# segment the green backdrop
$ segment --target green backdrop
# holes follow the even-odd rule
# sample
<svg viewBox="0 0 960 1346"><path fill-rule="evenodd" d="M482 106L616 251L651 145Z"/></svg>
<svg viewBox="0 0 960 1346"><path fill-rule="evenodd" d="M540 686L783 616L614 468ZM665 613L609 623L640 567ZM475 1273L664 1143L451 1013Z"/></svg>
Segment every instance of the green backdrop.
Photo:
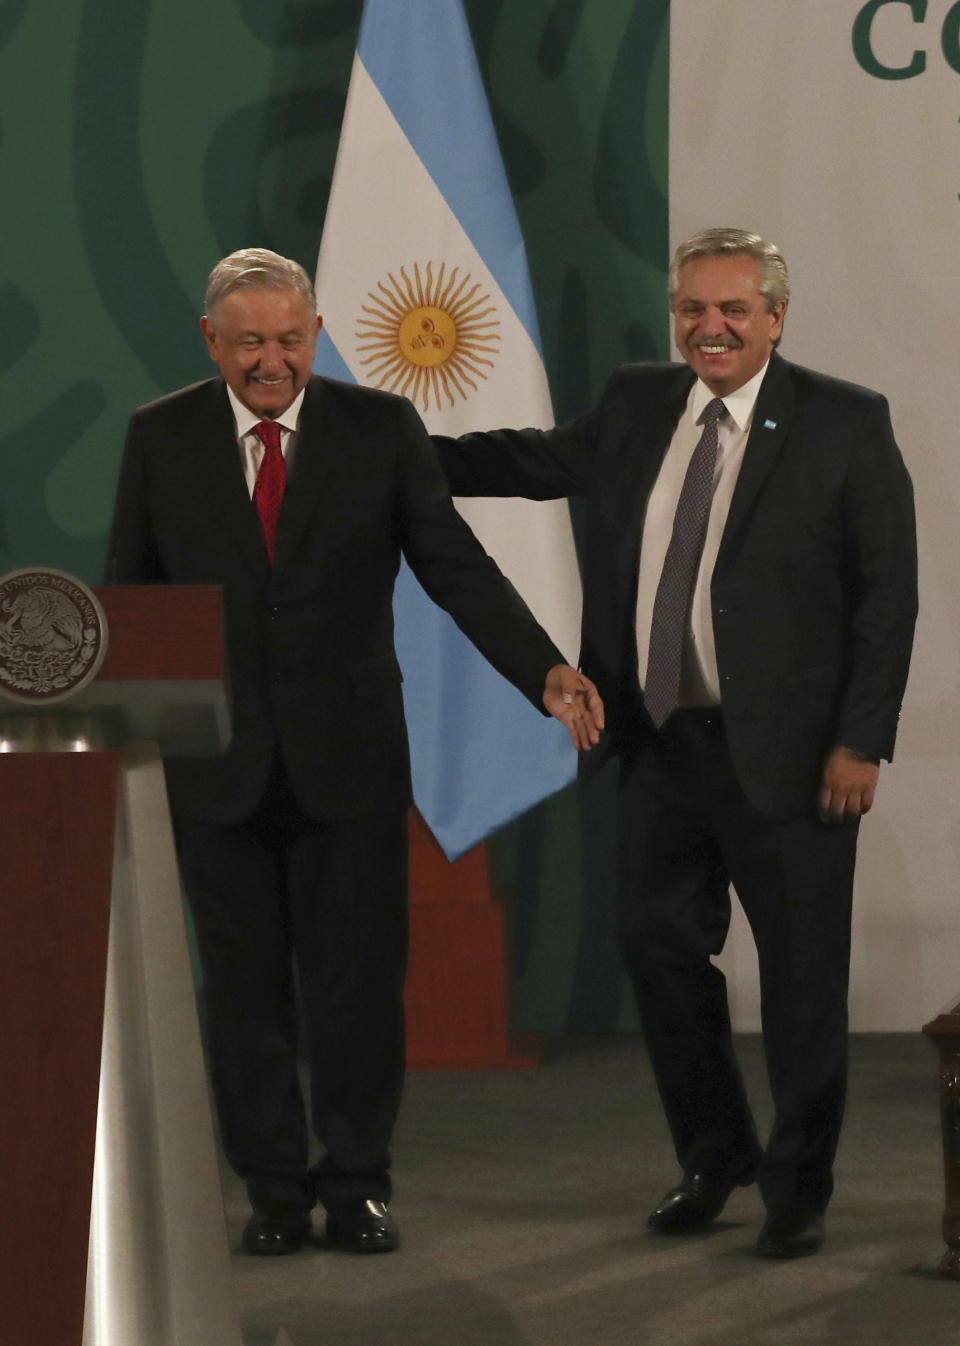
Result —
<svg viewBox="0 0 960 1346"><path fill-rule="evenodd" d="M133 406L211 372L197 326L206 275L216 258L241 245L263 244L315 267L362 0L45 0L0 0L0 571L31 564L54 564L95 583L102 569L114 483L127 418ZM527 245L556 414L564 419L588 407L613 367L624 360L666 354L668 0L466 0L467 11ZM503 831L493 845L498 878L512 891L516 1017L525 1028L600 1030L633 1024L611 934L613 783L608 777L584 800L572 788ZM444 89L423 91L443 116Z"/></svg>

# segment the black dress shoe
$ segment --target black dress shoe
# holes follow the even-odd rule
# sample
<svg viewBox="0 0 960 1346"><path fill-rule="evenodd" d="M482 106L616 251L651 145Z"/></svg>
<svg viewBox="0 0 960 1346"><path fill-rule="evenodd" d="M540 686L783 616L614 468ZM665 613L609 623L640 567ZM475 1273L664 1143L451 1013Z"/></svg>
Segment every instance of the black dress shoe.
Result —
<svg viewBox="0 0 960 1346"><path fill-rule="evenodd" d="M396 1250L400 1243L399 1230L384 1201L358 1199L340 1203L328 1210L326 1225L327 1236L331 1243L342 1250L359 1253L376 1253Z"/></svg>
<svg viewBox="0 0 960 1346"><path fill-rule="evenodd" d="M310 1237L312 1228L309 1216L283 1220L266 1216L255 1212L247 1223L242 1236L242 1246L247 1253L258 1255L282 1255L298 1251Z"/></svg>
<svg viewBox="0 0 960 1346"><path fill-rule="evenodd" d="M721 1177L702 1174L685 1175L680 1184L667 1192L657 1207L647 1219L648 1228L666 1233L680 1233L694 1230L715 1219L721 1212L732 1191L739 1185L747 1185L753 1181L753 1171L732 1177L726 1174Z"/></svg>
<svg viewBox="0 0 960 1346"><path fill-rule="evenodd" d="M765 1258L786 1259L816 1253L821 1247L825 1239L824 1218L815 1211L782 1215L769 1215L757 1241L757 1255Z"/></svg>

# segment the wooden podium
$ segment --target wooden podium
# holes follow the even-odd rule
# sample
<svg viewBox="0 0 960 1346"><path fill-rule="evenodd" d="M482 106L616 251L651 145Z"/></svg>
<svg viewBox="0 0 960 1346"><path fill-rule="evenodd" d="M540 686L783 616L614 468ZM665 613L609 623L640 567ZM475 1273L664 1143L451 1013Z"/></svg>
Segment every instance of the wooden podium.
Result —
<svg viewBox="0 0 960 1346"><path fill-rule="evenodd" d="M39 709L0 700L0 848L4 871L0 911L0 1067L6 1101L0 1115L3 1245L0 1257L0 1341L41 1346L239 1346L241 1339L233 1293L220 1186L161 756L220 752L229 739L219 589L170 587L96 589L109 623L109 646L97 677L70 699Z"/></svg>
<svg viewBox="0 0 960 1346"><path fill-rule="evenodd" d="M923 1025L922 1030L939 1053L940 1110L944 1176L945 1204L942 1219L942 1234L946 1247L939 1268L941 1275L956 1279L960 1278L960 997L950 1001L935 1018Z"/></svg>

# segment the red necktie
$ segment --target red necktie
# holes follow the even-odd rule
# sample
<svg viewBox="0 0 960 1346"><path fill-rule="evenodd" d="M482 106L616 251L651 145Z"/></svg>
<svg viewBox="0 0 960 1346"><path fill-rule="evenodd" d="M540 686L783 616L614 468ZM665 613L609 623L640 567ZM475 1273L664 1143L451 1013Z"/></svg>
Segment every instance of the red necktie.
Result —
<svg viewBox="0 0 960 1346"><path fill-rule="evenodd" d="M276 421L262 421L252 428L264 446L265 452L257 475L253 493L253 499L258 511L264 538L269 557L273 561L278 521L286 485L286 470L281 448L281 427Z"/></svg>

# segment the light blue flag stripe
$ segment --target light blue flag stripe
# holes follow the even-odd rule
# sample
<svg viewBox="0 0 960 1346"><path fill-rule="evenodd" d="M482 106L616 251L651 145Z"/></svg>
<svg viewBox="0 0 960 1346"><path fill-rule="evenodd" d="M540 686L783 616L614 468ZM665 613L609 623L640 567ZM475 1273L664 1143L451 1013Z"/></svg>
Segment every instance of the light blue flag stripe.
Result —
<svg viewBox="0 0 960 1346"><path fill-rule="evenodd" d="M367 0L358 40L357 53L424 166L489 269L538 350L542 349L523 243L461 0Z"/></svg>
<svg viewBox="0 0 960 1346"><path fill-rule="evenodd" d="M556 722L545 723L525 698L491 668L449 618L425 594L404 562L395 589L396 648L404 676L404 702L411 738L412 774L416 804L448 858L454 859L492 831L520 815L540 799L571 782L576 763L566 731Z"/></svg>
<svg viewBox="0 0 960 1346"><path fill-rule="evenodd" d="M539 716L522 695L494 671L451 620L426 595L404 561L398 577L394 599L397 654L404 673L404 702L410 734L414 795L421 812L449 859L454 859L492 831L571 781L576 771L575 755L563 726ZM523 245L460 0L367 0L357 53L419 157L539 349L539 340ZM314 369L328 376L355 381L333 339L321 330Z"/></svg>
<svg viewBox="0 0 960 1346"><path fill-rule="evenodd" d="M337 347L328 334L322 327L318 336L313 371L331 378L350 383L355 383L356 379L342 357Z"/></svg>

